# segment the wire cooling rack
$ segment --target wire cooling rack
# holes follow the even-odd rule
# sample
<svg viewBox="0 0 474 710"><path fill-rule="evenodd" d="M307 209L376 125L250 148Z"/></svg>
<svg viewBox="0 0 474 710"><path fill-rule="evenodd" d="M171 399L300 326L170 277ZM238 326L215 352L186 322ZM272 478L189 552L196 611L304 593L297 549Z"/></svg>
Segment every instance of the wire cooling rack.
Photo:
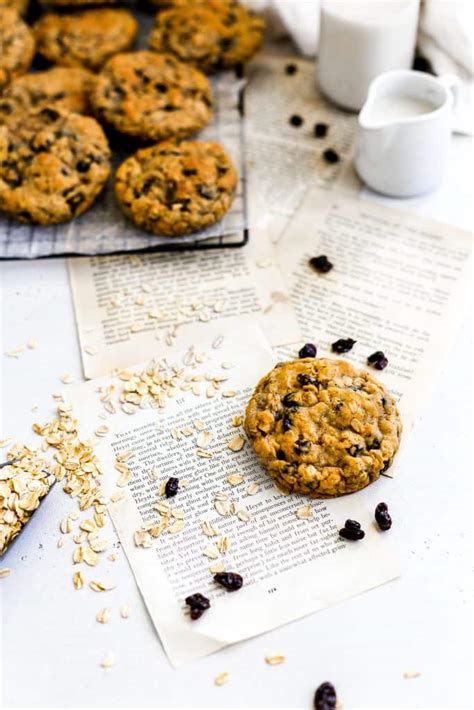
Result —
<svg viewBox="0 0 474 710"><path fill-rule="evenodd" d="M70 223L44 227L22 224L0 215L0 259L36 259L40 258L94 256L141 252L234 248L244 246L249 240L247 182L245 155L244 93L245 85L241 68L233 71L220 72L211 78L214 100L214 113L212 123L199 133L199 138L205 140L215 140L222 143L231 156L239 172L239 180L236 195L231 208L221 221L205 230L186 237L163 237L147 234L124 217L113 195L113 177L109 179L108 186L91 209ZM111 136L111 145L115 160L114 168L138 147L122 137ZM139 13L141 29L139 45L144 46L151 19Z"/></svg>

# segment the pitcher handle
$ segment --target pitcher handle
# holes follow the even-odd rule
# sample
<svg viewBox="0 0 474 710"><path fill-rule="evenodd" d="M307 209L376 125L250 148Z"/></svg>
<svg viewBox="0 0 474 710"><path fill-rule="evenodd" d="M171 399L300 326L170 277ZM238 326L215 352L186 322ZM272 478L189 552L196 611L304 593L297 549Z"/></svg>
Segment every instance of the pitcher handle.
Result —
<svg viewBox="0 0 474 710"><path fill-rule="evenodd" d="M460 91L461 81L459 77L454 74L448 73L437 77L439 82L446 88L451 92L453 99L453 110L459 102L460 96Z"/></svg>

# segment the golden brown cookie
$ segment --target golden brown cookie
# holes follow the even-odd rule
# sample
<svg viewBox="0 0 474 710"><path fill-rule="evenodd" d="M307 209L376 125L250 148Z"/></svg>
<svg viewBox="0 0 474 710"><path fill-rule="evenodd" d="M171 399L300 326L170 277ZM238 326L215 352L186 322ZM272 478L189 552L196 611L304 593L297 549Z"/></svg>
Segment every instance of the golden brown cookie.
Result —
<svg viewBox="0 0 474 710"><path fill-rule="evenodd" d="M14 78L26 72L31 64L34 55L35 47L34 39L32 34L15 9L8 7L0 9L0 91Z"/></svg>
<svg viewBox="0 0 474 710"><path fill-rule="evenodd" d="M259 382L246 409L244 427L260 462L282 490L309 495L314 498L336 497L359 490L376 480L390 466L399 446L401 431L401 421L394 399L372 375L342 360L305 358L290 362L280 363Z"/></svg>
<svg viewBox="0 0 474 710"><path fill-rule="evenodd" d="M91 73L83 69L60 67L55 67L45 71L27 74L13 80L7 87L0 97L0 124L16 121L27 113L48 106L61 110L79 113L87 113L90 107L88 97L94 78Z"/></svg>
<svg viewBox="0 0 474 710"><path fill-rule="evenodd" d="M103 5L118 4L120 0L53 0L39 0L41 5L49 6L54 7L63 7L67 6L73 8L85 6L98 5Z"/></svg>
<svg viewBox="0 0 474 710"><path fill-rule="evenodd" d="M137 22L129 12L123 9L98 8L83 11L77 14L59 14L51 13L44 16L33 27L37 45L37 51L53 63L68 66L81 66L94 70L99 69L110 57L131 47L137 34Z"/></svg>
<svg viewBox="0 0 474 710"><path fill-rule="evenodd" d="M173 54L182 61L191 63L207 73L220 69L232 67L251 58L259 48L262 42L264 26L262 19L237 3L218 0L209 0L204 4L194 4L190 6L177 6L157 14L154 28L150 36L149 45L152 50Z"/></svg>
<svg viewBox="0 0 474 710"><path fill-rule="evenodd" d="M0 12L6 7L12 8L22 15L25 15L27 11L29 3L28 0L0 0Z"/></svg>
<svg viewBox="0 0 474 710"><path fill-rule="evenodd" d="M111 58L104 67L98 77L91 95L91 101L97 116L120 132L149 141L157 141L172 137L182 137L190 135L207 124L211 116L211 90L207 78L195 68L180 62L172 56L143 51L139 52L119 54Z"/></svg>
<svg viewBox="0 0 474 710"><path fill-rule="evenodd" d="M100 125L92 118L73 113L67 113L48 107L29 114L16 123L0 127L0 209L12 217L23 222L41 224L53 224L70 220L87 210L93 203L105 185L110 172L110 153L107 140Z"/></svg>
<svg viewBox="0 0 474 710"><path fill-rule="evenodd" d="M215 223L227 212L233 200L237 182L237 174L232 162L222 146L216 143L200 141L174 141L170 140L138 151L122 163L116 172L115 189L117 198L125 214L141 228L159 235L170 236L186 235L203 229Z"/></svg>

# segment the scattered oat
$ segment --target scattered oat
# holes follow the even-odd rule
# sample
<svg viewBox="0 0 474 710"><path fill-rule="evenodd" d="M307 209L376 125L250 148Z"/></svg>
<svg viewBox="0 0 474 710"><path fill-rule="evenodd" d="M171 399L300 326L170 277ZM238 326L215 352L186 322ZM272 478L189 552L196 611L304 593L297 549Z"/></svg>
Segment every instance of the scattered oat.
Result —
<svg viewBox="0 0 474 710"><path fill-rule="evenodd" d="M251 519L251 515L248 510L244 509L240 509L237 513L237 516L240 521L245 522L249 522Z"/></svg>
<svg viewBox="0 0 474 710"><path fill-rule="evenodd" d="M232 418L232 426L237 427L241 426L243 422L243 416L241 415L234 415Z"/></svg>
<svg viewBox="0 0 474 710"><path fill-rule="evenodd" d="M296 515L299 519L304 520L309 520L313 518L314 514L313 510L310 505L305 505L303 506L302 506L296 510Z"/></svg>
<svg viewBox="0 0 474 710"><path fill-rule="evenodd" d="M73 574L73 583L74 589L78 590L82 588L83 588L85 582L83 574L81 571L78 571Z"/></svg>
<svg viewBox="0 0 474 710"><path fill-rule="evenodd" d="M62 548L64 545L64 537L60 537L57 542L57 546L58 548Z"/></svg>
<svg viewBox="0 0 474 710"><path fill-rule="evenodd" d="M227 478L228 483L232 486L236 486L240 484L245 480L243 475L235 473L230 475Z"/></svg>
<svg viewBox="0 0 474 710"><path fill-rule="evenodd" d="M219 562L209 567L209 571L211 574L215 574L220 573L225 571L225 566L223 562Z"/></svg>
<svg viewBox="0 0 474 710"><path fill-rule="evenodd" d="M99 437L103 437L107 435L109 432L109 427L106 425L100 425L95 431L95 435Z"/></svg>
<svg viewBox="0 0 474 710"><path fill-rule="evenodd" d="M219 551L221 554L225 554L229 551L230 547L230 541L228 537L226 536L222 536L220 540L217 543L217 547Z"/></svg>
<svg viewBox="0 0 474 710"><path fill-rule="evenodd" d="M113 562L117 560L117 555L114 553L110 553L107 557L107 559Z"/></svg>
<svg viewBox="0 0 474 710"><path fill-rule="evenodd" d="M130 615L130 608L128 604L124 604L121 608L120 610L120 614L123 619L128 619Z"/></svg>
<svg viewBox="0 0 474 710"><path fill-rule="evenodd" d="M215 677L214 682L216 686L221 686L228 682L230 678L230 676L228 672L222 672Z"/></svg>
<svg viewBox="0 0 474 710"><path fill-rule="evenodd" d="M272 261L268 259L259 259L255 261L258 268L263 268L261 269L267 268L272 265Z"/></svg>
<svg viewBox="0 0 474 710"><path fill-rule="evenodd" d="M100 592L109 591L114 589L115 585L108 583L99 582L95 581L90 581L89 586L93 591Z"/></svg>
<svg viewBox="0 0 474 710"><path fill-rule="evenodd" d="M260 489L260 485L256 482L252 482L248 487L246 493L250 496L254 495L258 493Z"/></svg>
<svg viewBox="0 0 474 710"><path fill-rule="evenodd" d="M211 545L213 546L209 546L202 551L202 554L205 556L209 559L213 560L218 558L219 556L219 551L216 545Z"/></svg>
<svg viewBox="0 0 474 710"><path fill-rule="evenodd" d="M5 351L4 355L11 358L15 358L17 359L21 356L23 352L23 348L20 347L9 351Z"/></svg>
<svg viewBox="0 0 474 710"><path fill-rule="evenodd" d="M103 668L108 668L112 667L115 663L115 658L112 652L109 652L103 659L100 664Z"/></svg>
<svg viewBox="0 0 474 710"><path fill-rule="evenodd" d="M104 624L109 620L110 616L110 610L107 608L103 608L97 613L96 618L97 622Z"/></svg>
<svg viewBox="0 0 474 710"><path fill-rule="evenodd" d="M11 442L11 438L6 438L4 439L0 439L0 448L3 448L7 446Z"/></svg>
<svg viewBox="0 0 474 710"><path fill-rule="evenodd" d="M231 398L236 396L237 394L238 393L234 390L226 390L222 392L222 396L225 398Z"/></svg>
<svg viewBox="0 0 474 710"><path fill-rule="evenodd" d="M421 674L421 672L415 671L408 671L403 673L403 678L406 679L413 679L419 677Z"/></svg>
<svg viewBox="0 0 474 710"><path fill-rule="evenodd" d="M84 348L84 352L90 356L93 356L97 354L98 350L95 348L91 346L85 346Z"/></svg>
<svg viewBox="0 0 474 710"><path fill-rule="evenodd" d="M212 524L208 521L203 521L202 526L202 530L203 534L209 537L213 537L218 535L217 531L215 529Z"/></svg>
<svg viewBox="0 0 474 710"><path fill-rule="evenodd" d="M151 548L152 546L152 542L151 537L147 531L143 530L137 530L134 534L134 542L136 547Z"/></svg>
<svg viewBox="0 0 474 710"><path fill-rule="evenodd" d="M11 569L9 568L0 568L0 579L2 579L8 577L11 573Z"/></svg>
<svg viewBox="0 0 474 710"><path fill-rule="evenodd" d="M129 329L131 333L137 333L143 330L144 329L144 325L145 324L136 322L132 324Z"/></svg>
<svg viewBox="0 0 474 710"><path fill-rule="evenodd" d="M219 349L222 345L224 341L224 339L222 335L219 336L218 335L212 343L212 347L215 349Z"/></svg>
<svg viewBox="0 0 474 710"><path fill-rule="evenodd" d="M112 503L118 503L123 497L123 491L117 491L116 493L112 493L112 494L110 497L111 504Z"/></svg>
<svg viewBox="0 0 474 710"><path fill-rule="evenodd" d="M283 655L277 654L272 654L265 657L265 662L269 665L277 665L281 664L285 661L285 657Z"/></svg>
<svg viewBox="0 0 474 710"><path fill-rule="evenodd" d="M69 373L65 373L60 377L60 381L65 385L70 384L73 382L73 378L71 374Z"/></svg>
<svg viewBox="0 0 474 710"><path fill-rule="evenodd" d="M174 522L168 529L167 532L171 534L176 534L180 532L184 529L185 525L185 524L184 520L177 519Z"/></svg>
<svg viewBox="0 0 474 710"><path fill-rule="evenodd" d="M242 436L238 435L233 438L229 441L227 446L231 451L236 452L241 451L245 444L245 440Z"/></svg>
<svg viewBox="0 0 474 710"><path fill-rule="evenodd" d="M30 349L32 350L37 348L39 344L37 340L34 338L30 338L27 342L26 344L28 349Z"/></svg>
<svg viewBox="0 0 474 710"><path fill-rule="evenodd" d="M209 431L204 430L199 432L196 441L198 447L202 449L206 449L209 445L214 437L213 433Z"/></svg>

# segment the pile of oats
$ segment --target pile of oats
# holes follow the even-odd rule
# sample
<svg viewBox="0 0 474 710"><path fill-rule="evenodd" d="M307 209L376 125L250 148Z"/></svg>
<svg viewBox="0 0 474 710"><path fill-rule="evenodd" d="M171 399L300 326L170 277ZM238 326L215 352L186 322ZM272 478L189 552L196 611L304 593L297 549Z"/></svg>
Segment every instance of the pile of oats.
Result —
<svg viewBox="0 0 474 710"><path fill-rule="evenodd" d="M21 531L50 489L55 479L42 456L35 449L25 445L13 445L5 456L9 464L0 468L0 556L4 554L11 542Z"/></svg>

